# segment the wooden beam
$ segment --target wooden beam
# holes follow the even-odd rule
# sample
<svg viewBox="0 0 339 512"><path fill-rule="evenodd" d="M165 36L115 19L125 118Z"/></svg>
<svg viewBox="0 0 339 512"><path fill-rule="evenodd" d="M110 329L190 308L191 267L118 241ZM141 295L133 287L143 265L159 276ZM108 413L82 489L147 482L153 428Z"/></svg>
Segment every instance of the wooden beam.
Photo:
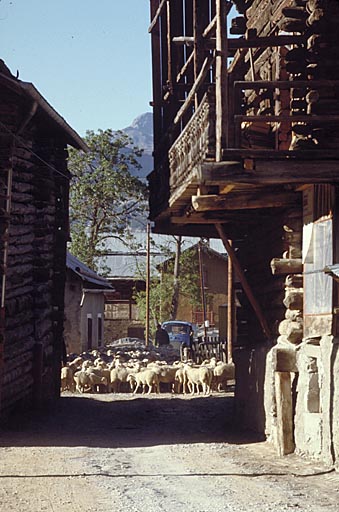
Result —
<svg viewBox="0 0 339 512"><path fill-rule="evenodd" d="M301 200L301 193L285 192L269 192L265 193L259 192L239 192L236 196L232 194L220 195L208 195L192 196L192 207L198 212L218 210L231 210L254 209L297 206Z"/></svg>
<svg viewBox="0 0 339 512"><path fill-rule="evenodd" d="M162 91L160 78L161 74L161 63L160 40L160 32L158 24L156 30L153 30L151 36L152 71L153 69L152 76L153 102L153 121L154 143L154 148L157 149L161 139L162 129L162 114L161 110L162 100ZM150 9L151 7L151 19L154 15L155 9L155 0L151 0Z"/></svg>
<svg viewBox="0 0 339 512"><path fill-rule="evenodd" d="M277 275L300 274L303 272L303 266L301 258L287 259L279 258L272 259L270 264L273 275Z"/></svg>
<svg viewBox="0 0 339 512"><path fill-rule="evenodd" d="M267 218L267 216L261 215L253 215L253 213L241 212L232 210L231 212L220 211L200 213L194 212L188 215L182 214L183 215L176 214L172 214L170 218L171 223L178 225L190 225L188 224L197 225L208 225L222 222L223 224L230 223L235 223L238 225L243 224L247 226L252 223L256 224L261 218Z"/></svg>
<svg viewBox="0 0 339 512"><path fill-rule="evenodd" d="M176 81L178 82L184 77L187 70L191 63L193 63L194 52L193 54L193 51L179 72L176 77Z"/></svg>
<svg viewBox="0 0 339 512"><path fill-rule="evenodd" d="M293 161L311 161L315 160L322 161L339 160L339 149L316 149L292 151L290 150L260 149L251 148L247 149L237 148L239 149L228 149L223 151L223 163L235 163L236 161L240 162L244 158L254 158L260 160L271 160L280 161L284 160ZM220 165L219 163L214 165Z"/></svg>
<svg viewBox="0 0 339 512"><path fill-rule="evenodd" d="M254 160L254 170L246 171L242 168L241 164L228 166L226 162L202 164L198 170L198 178L199 182L211 186L215 185L224 186L231 184L236 185L247 184L267 186L271 185L288 184L320 183L339 182L339 174L338 172L339 160L316 160L310 161L289 159L272 161L267 160Z"/></svg>
<svg viewBox="0 0 339 512"><path fill-rule="evenodd" d="M227 41L229 51L233 53L237 50L243 49L264 48L272 46L283 46L291 44L304 43L306 39L302 36L274 36L272 37L260 37L249 40L241 38L228 38ZM216 15L205 29L202 35L205 41L205 47L212 49L216 47L216 40L214 37L210 37L210 33L215 30L216 24ZM174 44L182 45L193 46L194 42L194 36L177 36L172 39Z"/></svg>
<svg viewBox="0 0 339 512"><path fill-rule="evenodd" d="M205 29L202 34L203 38L208 38L213 30L215 31L217 21L217 17L216 14L209 24Z"/></svg>
<svg viewBox="0 0 339 512"><path fill-rule="evenodd" d="M184 103L178 112L174 120L174 124L178 124L180 121L183 115L186 111L190 105L194 98L196 93L203 82L207 74L214 59L215 58L210 55L206 57L196 81L194 83Z"/></svg>
<svg viewBox="0 0 339 512"><path fill-rule="evenodd" d="M272 80L270 81L260 80L250 81L235 81L233 85L234 89L246 90L269 89L273 89L277 88L282 89L286 89L308 87L310 86L310 81L302 80L295 80L291 81L285 80ZM330 88L339 85L339 80L312 80L312 87L316 88L321 87L328 87Z"/></svg>
<svg viewBox="0 0 339 512"><path fill-rule="evenodd" d="M219 192L221 194L227 194L233 190L234 189L234 185L230 184L227 185L223 187L222 186Z"/></svg>
<svg viewBox="0 0 339 512"><path fill-rule="evenodd" d="M249 39L241 38L229 38L228 40L229 50L235 50L245 48L262 48L284 46L294 44L301 44L305 43L305 36L295 35L273 35L275 36L248 38Z"/></svg>
<svg viewBox="0 0 339 512"><path fill-rule="evenodd" d="M227 129L226 125L227 121L228 89L227 60L228 55L227 44L227 18L226 5L224 0L216 0L216 57L215 76L216 128L216 161L220 161L222 158L222 150L224 147L228 147L227 135Z"/></svg>
<svg viewBox="0 0 339 512"><path fill-rule="evenodd" d="M304 114L302 115L250 115L235 115L234 119L236 123L240 123L245 122L249 123L254 122L272 123L279 122L288 122L292 123L301 122L324 123L327 124L332 122L337 123L339 122L339 115L324 115Z"/></svg>
<svg viewBox="0 0 339 512"><path fill-rule="evenodd" d="M293 401L291 387L291 376L290 372L275 372L275 387L277 426L277 451L280 456L289 454L294 452L295 447L293 431Z"/></svg>
<svg viewBox="0 0 339 512"><path fill-rule="evenodd" d="M192 36L177 36L172 38L172 42L177 45L182 45L193 46L194 44L194 37Z"/></svg>
<svg viewBox="0 0 339 512"><path fill-rule="evenodd" d="M170 5L169 0L167 0L166 8L167 22L167 54L168 82L169 86L172 90L173 85L172 78L172 58L171 37L171 16Z"/></svg>
<svg viewBox="0 0 339 512"><path fill-rule="evenodd" d="M164 8L167 0L161 0L161 2L156 12L153 16L151 24L149 27L148 32L150 33L156 25L160 16L162 13L162 11Z"/></svg>
<svg viewBox="0 0 339 512"><path fill-rule="evenodd" d="M228 236L226 234L222 225L220 224L216 224L215 227L223 243L227 253L230 258L231 258L233 267L251 304L253 309L254 310L262 328L265 335L269 341L271 338L271 333L265 317L262 310L260 305L254 295L243 270L233 248L229 242Z"/></svg>
<svg viewBox="0 0 339 512"><path fill-rule="evenodd" d="M233 347L235 328L235 300L234 277L232 259L228 256L228 269L227 276L228 274L227 305L228 305L227 310L227 362L229 363L233 362ZM232 246L232 242L230 239L229 242L230 246Z"/></svg>

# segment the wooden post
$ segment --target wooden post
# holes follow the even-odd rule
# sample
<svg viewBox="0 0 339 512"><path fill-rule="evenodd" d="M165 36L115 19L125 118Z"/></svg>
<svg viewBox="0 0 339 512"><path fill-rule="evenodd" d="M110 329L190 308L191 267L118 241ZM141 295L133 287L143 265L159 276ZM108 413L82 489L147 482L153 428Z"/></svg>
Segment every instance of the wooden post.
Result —
<svg viewBox="0 0 339 512"><path fill-rule="evenodd" d="M234 325L234 312L235 308L234 299L234 289L233 268L232 261L230 257L228 257L228 285L227 300L228 304L227 313L227 362L230 363L233 361L232 349L233 345ZM229 240L231 246L233 241Z"/></svg>
<svg viewBox="0 0 339 512"><path fill-rule="evenodd" d="M202 66L204 59L204 54L202 32L202 19L207 19L203 17L206 13L203 3L199 0L193 0L193 25L194 47L194 81L196 81ZM197 109L204 91L196 91L195 98L195 108Z"/></svg>
<svg viewBox="0 0 339 512"><path fill-rule="evenodd" d="M162 103L162 92L160 80L161 72L160 35L159 22L160 10L158 15L156 0L150 0L151 20L156 20L149 30L151 33L152 65L153 73L152 75L153 79L152 85L153 89L153 120L154 142L154 148L157 149L162 136L162 115L161 111Z"/></svg>
<svg viewBox="0 0 339 512"><path fill-rule="evenodd" d="M243 270L229 241L227 237L221 224L215 224L216 229L224 245L229 257L231 258L235 271L237 274L245 292L256 314L265 335L266 335L267 339L271 339L271 333L261 308L258 302L253 294L251 287L249 285Z"/></svg>
<svg viewBox="0 0 339 512"><path fill-rule="evenodd" d="M145 345L148 346L149 342L149 336L150 332L149 323L149 319L150 313L149 315L150 303L150 226L151 228L149 221L147 224L147 240L146 249L147 247L146 262L146 318L145 341Z"/></svg>
<svg viewBox="0 0 339 512"><path fill-rule="evenodd" d="M229 9L228 4L223 0L216 0L216 75L215 79L216 101L216 161L218 162L222 160L222 149L228 147L227 121L228 89L227 60L228 54L227 31L227 9Z"/></svg>
<svg viewBox="0 0 339 512"><path fill-rule="evenodd" d="M168 57L167 55L168 62L167 67L168 65L168 85L171 91L173 87L172 72L172 62L171 41L171 17L170 4L169 0L167 0L166 8L167 20L167 49Z"/></svg>
<svg viewBox="0 0 339 512"><path fill-rule="evenodd" d="M293 409L291 387L291 377L289 372L275 372L275 386L276 396L277 418L277 450L279 455L286 455L294 452L295 447L293 433Z"/></svg>
<svg viewBox="0 0 339 512"><path fill-rule="evenodd" d="M7 218L3 224L4 226L2 234L3 239L2 260L2 277L1 288L0 311L0 417L1 415L2 388L3 382L4 360L5 333L6 331L6 311L5 307L6 285L6 280L9 245L9 228L11 208L12 189L13 167L11 166L7 171L7 182L5 190L5 203L6 205L5 210ZM13 142L14 147L15 142Z"/></svg>
<svg viewBox="0 0 339 512"><path fill-rule="evenodd" d="M204 341L207 342L207 335L206 314L206 308L205 287L204 279L203 266L202 257L201 246L201 242L199 242L198 245L199 267L200 276L201 296L202 305L203 313L204 336Z"/></svg>

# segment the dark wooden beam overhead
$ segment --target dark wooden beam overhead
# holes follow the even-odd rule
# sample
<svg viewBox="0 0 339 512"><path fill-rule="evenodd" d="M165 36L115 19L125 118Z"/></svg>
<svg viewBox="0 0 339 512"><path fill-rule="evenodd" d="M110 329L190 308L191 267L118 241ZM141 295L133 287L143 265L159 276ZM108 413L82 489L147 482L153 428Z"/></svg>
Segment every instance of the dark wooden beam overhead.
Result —
<svg viewBox="0 0 339 512"><path fill-rule="evenodd" d="M192 196L192 206L197 212L201 212L215 210L235 210L252 209L271 208L296 206L300 204L302 194L293 192L257 192L240 192L236 195L232 194L218 195L208 195Z"/></svg>

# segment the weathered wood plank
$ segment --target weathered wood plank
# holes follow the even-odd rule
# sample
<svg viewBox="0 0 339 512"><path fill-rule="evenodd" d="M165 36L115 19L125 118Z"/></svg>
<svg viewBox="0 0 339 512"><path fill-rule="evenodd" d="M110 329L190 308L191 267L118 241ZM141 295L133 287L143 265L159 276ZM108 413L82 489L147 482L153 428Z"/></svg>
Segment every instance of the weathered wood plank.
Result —
<svg viewBox="0 0 339 512"><path fill-rule="evenodd" d="M157 10L156 11L153 15L151 23L148 29L148 32L151 33L156 25L161 15L163 10L166 5L167 0L161 0L161 1ZM155 5L155 2L152 3Z"/></svg>
<svg viewBox="0 0 339 512"><path fill-rule="evenodd" d="M277 412L277 447L279 455L285 455L293 452L295 447L294 443L293 428L293 410L291 386L291 377L289 372L275 372L275 379L276 402Z"/></svg>
<svg viewBox="0 0 339 512"><path fill-rule="evenodd" d="M271 269L273 275L282 274L301 274L303 270L303 266L301 258L292 259L274 258L271 262Z"/></svg>
<svg viewBox="0 0 339 512"><path fill-rule="evenodd" d="M208 195L192 196L192 207L198 212L217 210L237 210L248 209L271 208L287 206L295 206L301 203L301 193L285 192L273 192L261 193L263 192L251 193L241 192L236 196L232 194L220 195Z"/></svg>
<svg viewBox="0 0 339 512"><path fill-rule="evenodd" d="M315 155L313 160L302 161L294 159L276 160L273 166L271 160L256 160L252 163L255 169L249 171L243 170L240 164L230 166L226 163L204 163L198 169L198 176L199 182L208 185L246 184L261 185L294 184L339 182L338 165L338 160L318 160Z"/></svg>

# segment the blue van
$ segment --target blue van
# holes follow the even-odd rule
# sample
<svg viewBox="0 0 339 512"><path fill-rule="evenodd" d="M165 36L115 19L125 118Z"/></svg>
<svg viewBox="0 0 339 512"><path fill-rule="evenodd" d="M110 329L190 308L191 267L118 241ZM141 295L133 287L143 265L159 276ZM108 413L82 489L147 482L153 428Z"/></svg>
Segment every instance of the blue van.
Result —
<svg viewBox="0 0 339 512"><path fill-rule="evenodd" d="M193 346L192 345L193 337L193 326L190 322L180 321L174 320L176 321L169 321L163 322L162 327L168 332L169 338L170 343L174 348L179 350L182 345L189 347Z"/></svg>

